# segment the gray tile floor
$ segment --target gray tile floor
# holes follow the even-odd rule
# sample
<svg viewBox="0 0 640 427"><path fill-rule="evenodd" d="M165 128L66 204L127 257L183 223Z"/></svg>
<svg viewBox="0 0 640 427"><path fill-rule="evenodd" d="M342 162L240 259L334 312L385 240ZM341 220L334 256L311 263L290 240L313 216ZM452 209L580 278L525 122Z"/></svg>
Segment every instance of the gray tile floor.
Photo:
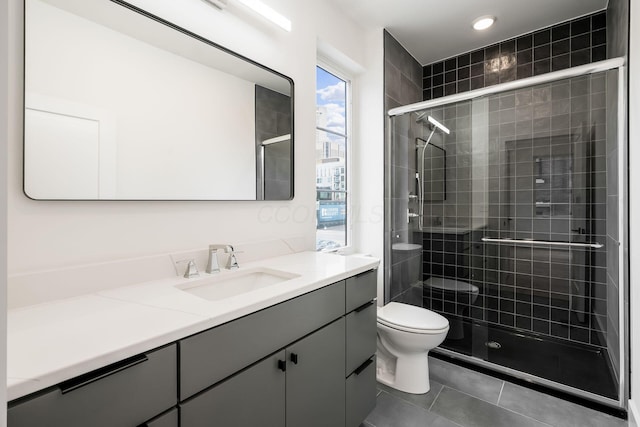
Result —
<svg viewBox="0 0 640 427"><path fill-rule="evenodd" d="M415 395L403 393L380 384L378 386L377 406L361 427L537 427L618 427L627 426L627 421L566 401L462 367L430 357L431 391L423 395Z"/></svg>

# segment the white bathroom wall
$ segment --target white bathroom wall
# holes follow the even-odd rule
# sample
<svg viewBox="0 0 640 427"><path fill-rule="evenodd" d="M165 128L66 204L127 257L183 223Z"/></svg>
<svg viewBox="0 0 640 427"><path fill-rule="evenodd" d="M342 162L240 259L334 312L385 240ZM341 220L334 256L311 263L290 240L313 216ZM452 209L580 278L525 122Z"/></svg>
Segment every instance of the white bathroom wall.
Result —
<svg viewBox="0 0 640 427"><path fill-rule="evenodd" d="M357 129L359 133L358 143L354 148L353 192L358 198L355 207L353 228L356 250L373 255L381 260L378 272L378 303L382 304L384 297L383 262L384 248L384 116L384 34L382 29L367 29L364 43L365 49L364 66L367 71L361 75L358 83L360 90L357 99L359 106L356 115Z"/></svg>
<svg viewBox="0 0 640 427"><path fill-rule="evenodd" d="M630 277L629 281L630 293L629 307L630 317L630 337L631 399L629 403L630 418L630 426L637 426L640 420L640 359L640 227L637 222L640 217L640 197L632 190L640 185L640 170L636 167L629 167L630 190L629 211L629 231ZM640 33L640 4L635 1L630 1L630 22L629 85L629 165L640 165Z"/></svg>
<svg viewBox="0 0 640 427"><path fill-rule="evenodd" d="M6 384L7 323L6 312L7 267L6 263L7 257L6 233L7 229L6 215L7 211L7 154L8 144L0 142L0 384ZM9 35L11 11L9 2L0 2L0 59L0 96L0 141L8 141L10 118L12 114L8 96L11 69L6 59L9 55ZM0 405L0 427L6 426L6 405ZM3 385L0 389L0 402L6 402L6 389Z"/></svg>
<svg viewBox="0 0 640 427"><path fill-rule="evenodd" d="M314 250L315 224L315 159L315 71L317 38L324 36L336 44L335 48L348 56L364 58L363 47L355 40L362 30L336 13L330 3L322 1L273 0L268 3L292 21L293 29L290 34L281 30L234 2L222 13L201 0L172 1L168 0L131 0L133 4L212 40L226 47L293 78L295 85L295 195L294 201L284 202L47 202L29 200L22 193L22 114L21 79L16 77L11 80L9 97L14 115L10 121L8 204L9 248L8 271L12 274L205 247L210 243L237 243L266 240L281 237L303 236L308 250ZM9 62L13 76L22 75L21 35L22 31L21 0L9 0L15 11L9 22ZM339 25L330 25L316 18L317 12L326 18L335 17ZM367 186L377 185L375 180L382 181L376 172ZM366 91L381 90L379 85Z"/></svg>

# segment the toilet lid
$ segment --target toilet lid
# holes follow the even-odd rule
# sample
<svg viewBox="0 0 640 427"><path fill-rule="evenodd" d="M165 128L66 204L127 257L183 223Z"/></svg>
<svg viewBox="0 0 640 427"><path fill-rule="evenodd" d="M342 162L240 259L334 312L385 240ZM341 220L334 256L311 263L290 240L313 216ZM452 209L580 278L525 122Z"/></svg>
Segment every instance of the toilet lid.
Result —
<svg viewBox="0 0 640 427"><path fill-rule="evenodd" d="M444 278L435 277L431 277L424 282L428 286L439 289L449 291L454 291L468 293L472 293L476 294L480 291L478 287L467 282Z"/></svg>
<svg viewBox="0 0 640 427"><path fill-rule="evenodd" d="M377 314L378 320L391 326L416 330L442 330L448 328L449 324L448 320L444 317L432 311L419 307L395 302L391 302L383 307L379 307Z"/></svg>

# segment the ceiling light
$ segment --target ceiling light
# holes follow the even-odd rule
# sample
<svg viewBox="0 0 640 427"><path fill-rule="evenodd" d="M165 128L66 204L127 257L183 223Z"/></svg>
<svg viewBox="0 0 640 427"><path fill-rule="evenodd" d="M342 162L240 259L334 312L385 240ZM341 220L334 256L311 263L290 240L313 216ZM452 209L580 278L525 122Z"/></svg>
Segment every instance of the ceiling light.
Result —
<svg viewBox="0 0 640 427"><path fill-rule="evenodd" d="M291 30L291 21L261 1L259 0L236 0L240 3L251 9L255 12L259 14L273 23L279 26L283 29L290 32Z"/></svg>
<svg viewBox="0 0 640 427"><path fill-rule="evenodd" d="M490 16L488 15L486 16L482 16L478 18L473 21L473 27L474 29L479 31L487 29L493 25L496 19L494 16Z"/></svg>

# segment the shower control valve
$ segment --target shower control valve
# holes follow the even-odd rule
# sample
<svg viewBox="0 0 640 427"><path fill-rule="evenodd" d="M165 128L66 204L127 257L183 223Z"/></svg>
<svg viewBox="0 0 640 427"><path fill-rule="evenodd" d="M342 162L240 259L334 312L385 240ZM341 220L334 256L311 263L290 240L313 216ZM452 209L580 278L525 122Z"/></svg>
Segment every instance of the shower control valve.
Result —
<svg viewBox="0 0 640 427"><path fill-rule="evenodd" d="M410 209L407 209L407 223L409 223L411 218L415 218L419 217L419 214L411 212Z"/></svg>

